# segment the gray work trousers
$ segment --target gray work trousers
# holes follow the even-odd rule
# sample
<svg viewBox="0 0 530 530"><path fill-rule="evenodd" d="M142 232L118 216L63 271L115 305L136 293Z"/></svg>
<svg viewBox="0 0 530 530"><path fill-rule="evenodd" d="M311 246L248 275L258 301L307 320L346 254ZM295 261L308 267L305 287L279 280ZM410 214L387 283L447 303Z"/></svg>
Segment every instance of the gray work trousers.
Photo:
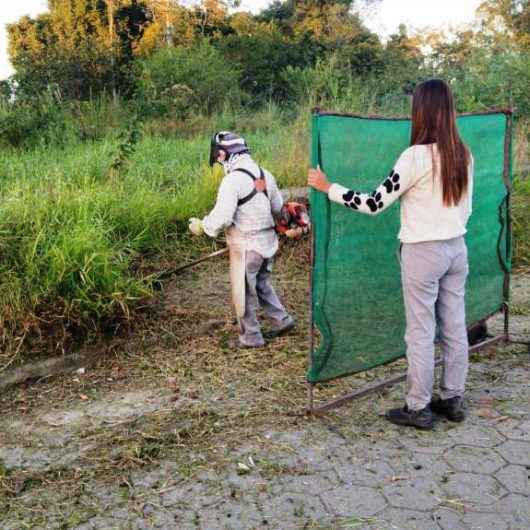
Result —
<svg viewBox="0 0 530 530"><path fill-rule="evenodd" d="M408 387L406 402L409 409L419 410L425 407L431 400L434 381L434 344L436 329L436 324L438 320L443 360L443 369L440 384L440 398L445 399L457 396L463 396L468 369L468 342L465 318L465 285L468 271L467 249L463 236L450 240L403 244L401 252L401 269L406 319L406 330L405 339L407 347L408 373L407 379Z"/></svg>
<svg viewBox="0 0 530 530"><path fill-rule="evenodd" d="M272 328L281 329L293 321L292 317L288 314L276 293L271 283L272 259L265 258L255 251L246 251L246 281L245 304L245 315L239 320L240 330L239 340L241 344L248 346L262 346L264 341L257 315L257 311L261 305L272 322Z"/></svg>

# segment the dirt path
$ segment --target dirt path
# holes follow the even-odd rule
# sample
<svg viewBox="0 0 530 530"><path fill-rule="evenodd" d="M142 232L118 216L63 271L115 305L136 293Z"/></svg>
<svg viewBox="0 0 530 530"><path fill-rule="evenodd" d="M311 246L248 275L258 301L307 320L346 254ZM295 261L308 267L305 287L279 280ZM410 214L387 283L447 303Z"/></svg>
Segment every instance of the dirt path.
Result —
<svg viewBox="0 0 530 530"><path fill-rule="evenodd" d="M402 404L404 385L361 400L316 421L299 414L305 404L304 374L307 346L305 323L295 333L260 351L231 352L226 343L233 332L224 259L182 275L166 287L145 326L113 344L114 355L91 370L10 390L0 397L4 420L0 440L0 529L42 528L119 529L349 529L525 529L530 527L530 416L528 347L520 344L504 345L474 355L469 382L469 418L462 426L440 421L433 432L423 433L390 426L381 415L387 408ZM307 322L307 254L301 264L293 247L284 247L278 265L278 283L299 323ZM514 277L512 332L517 341L530 341L530 275ZM317 399L325 399L403 370L403 360L318 389ZM492 331L503 325L499 318L491 320Z"/></svg>

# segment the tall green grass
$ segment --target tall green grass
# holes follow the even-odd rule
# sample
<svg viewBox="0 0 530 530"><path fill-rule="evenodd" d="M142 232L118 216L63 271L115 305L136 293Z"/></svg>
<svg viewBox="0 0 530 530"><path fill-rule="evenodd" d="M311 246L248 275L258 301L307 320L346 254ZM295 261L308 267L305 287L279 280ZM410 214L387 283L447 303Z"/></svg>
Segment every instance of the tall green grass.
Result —
<svg viewBox="0 0 530 530"><path fill-rule="evenodd" d="M37 336L41 328L55 325L74 330L95 330L100 324L128 317L138 302L151 294L151 277L146 271L156 272L160 263L175 259L175 247L182 251L182 242L187 240L187 221L190 216L203 216L214 203L218 185L207 163L210 134L218 129L236 129L246 136L258 161L274 173L281 187L304 184L309 152L309 107L284 111L272 105L258 112L250 113L225 108L212 117L199 116L186 122L152 121L144 126L144 134L119 173L110 172L120 140L115 132L91 142L74 141L62 146L39 146L27 150L7 149L0 151L1 200L0 205L0 327L3 339L4 356L8 355L14 338ZM528 180L520 176L515 181L514 206L515 263L530 264L528 240L530 229L530 189ZM527 129L520 125L516 146L517 169L528 164ZM125 128L124 119L118 123Z"/></svg>
<svg viewBox="0 0 530 530"><path fill-rule="evenodd" d="M119 174L109 172L119 142L115 134L95 142L77 142L65 147L40 147L25 151L12 149L0 151L0 176L2 183L0 209L0 325L6 345L12 337L35 333L44 322L66 324L69 328L95 329L98 323L127 316L135 303L152 292L150 276L137 272L140 261L168 252L186 235L188 217L204 215L215 201L217 186L207 162L211 130L230 127L243 131L261 163L275 172L282 187L303 183L307 148L307 115L294 123L275 106L254 115L238 114L206 120L202 131L188 137L182 136L145 134L136 146L135 152Z"/></svg>

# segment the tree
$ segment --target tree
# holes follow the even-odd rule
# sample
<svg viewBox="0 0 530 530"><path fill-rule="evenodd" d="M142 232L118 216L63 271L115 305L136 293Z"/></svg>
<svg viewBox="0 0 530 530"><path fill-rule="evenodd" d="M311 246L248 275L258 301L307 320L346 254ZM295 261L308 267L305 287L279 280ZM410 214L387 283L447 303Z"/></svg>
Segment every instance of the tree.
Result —
<svg viewBox="0 0 530 530"><path fill-rule="evenodd" d="M277 30L250 35L229 35L217 41L217 46L230 63L236 65L241 72L240 85L243 90L252 96L252 100L254 104L262 103L271 99L282 100L285 93L282 71L288 66L295 66L304 67L313 64L314 60L311 49L310 44L303 40L295 41L284 38Z"/></svg>
<svg viewBox="0 0 530 530"><path fill-rule="evenodd" d="M133 49L141 38L149 19L145 4L137 0L49 0L49 12L32 19L24 16L18 23L8 25L9 53L21 91L33 92L45 89L51 83L60 87L63 96L78 99L85 99L106 89L121 90L127 82L126 67L131 62Z"/></svg>
<svg viewBox="0 0 530 530"><path fill-rule="evenodd" d="M530 48L530 0L485 0L479 7L478 12L482 18L482 30L489 35L493 42L497 44L507 42L526 49Z"/></svg>
<svg viewBox="0 0 530 530"><path fill-rule="evenodd" d="M183 118L191 114L210 113L220 108L225 101L238 102L239 96L239 70L221 54L216 48L204 40L194 47L165 47L158 50L148 57L138 60L137 91L140 103L144 106L144 111L179 118Z"/></svg>
<svg viewBox="0 0 530 530"><path fill-rule="evenodd" d="M257 16L258 21L270 24L276 26L283 35L293 36L292 25L295 9L295 1L293 0L284 1L280 0L275 0Z"/></svg>
<svg viewBox="0 0 530 530"><path fill-rule="evenodd" d="M158 48L166 46L190 46L196 39L194 20L191 11L187 9L176 0L146 0L147 8L149 13L150 21L149 25L146 27L142 36L135 48L135 54L146 57Z"/></svg>

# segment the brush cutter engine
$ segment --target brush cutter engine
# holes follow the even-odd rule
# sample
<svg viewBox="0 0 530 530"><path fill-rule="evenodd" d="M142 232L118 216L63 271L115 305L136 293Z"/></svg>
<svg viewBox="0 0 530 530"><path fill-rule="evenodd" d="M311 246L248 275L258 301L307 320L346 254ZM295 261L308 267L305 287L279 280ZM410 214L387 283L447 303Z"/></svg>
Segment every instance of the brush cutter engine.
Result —
<svg viewBox="0 0 530 530"><path fill-rule="evenodd" d="M300 203L294 202L287 202L282 208L280 217L276 225L276 231L278 234L282 234L289 238L298 238L310 231L311 227L310 218L306 206Z"/></svg>

